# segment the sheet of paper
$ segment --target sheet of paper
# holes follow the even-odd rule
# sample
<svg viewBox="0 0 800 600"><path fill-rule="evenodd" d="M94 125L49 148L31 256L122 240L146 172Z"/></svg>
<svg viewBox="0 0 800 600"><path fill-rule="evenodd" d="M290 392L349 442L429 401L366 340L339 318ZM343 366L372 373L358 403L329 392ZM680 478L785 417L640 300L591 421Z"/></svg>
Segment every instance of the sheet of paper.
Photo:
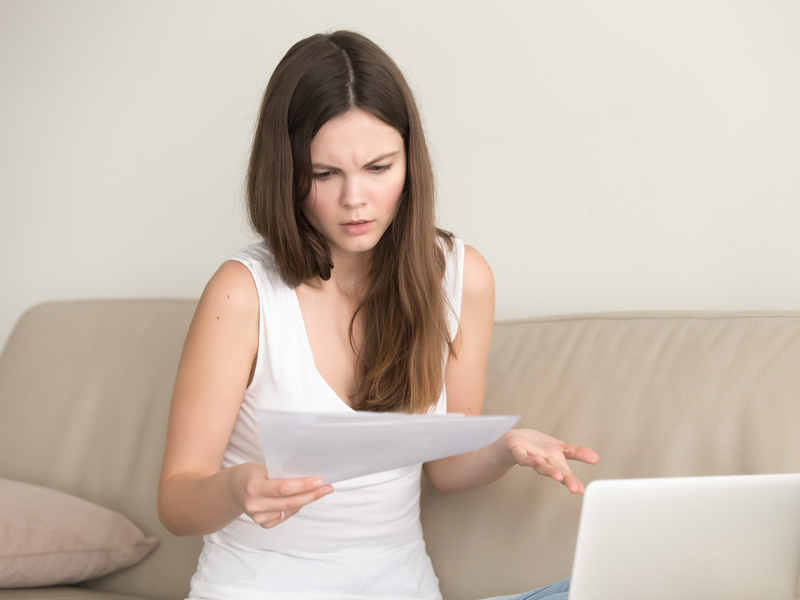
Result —
<svg viewBox="0 0 800 600"><path fill-rule="evenodd" d="M467 416L451 413L443 415L414 415L399 413L354 412L348 413L318 413L277 411L257 409L259 430L268 471L270 478L320 477L327 484L476 450L497 440L518 421L519 416Z"/></svg>

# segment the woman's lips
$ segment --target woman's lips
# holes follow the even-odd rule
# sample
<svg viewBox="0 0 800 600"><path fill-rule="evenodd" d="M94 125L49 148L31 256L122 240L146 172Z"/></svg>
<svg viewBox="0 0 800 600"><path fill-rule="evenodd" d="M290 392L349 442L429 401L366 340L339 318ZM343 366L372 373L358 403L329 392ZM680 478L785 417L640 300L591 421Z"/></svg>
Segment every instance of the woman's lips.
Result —
<svg viewBox="0 0 800 600"><path fill-rule="evenodd" d="M340 225L344 231L346 233L350 235L360 235L365 233L369 231L374 221L355 222L344 223Z"/></svg>

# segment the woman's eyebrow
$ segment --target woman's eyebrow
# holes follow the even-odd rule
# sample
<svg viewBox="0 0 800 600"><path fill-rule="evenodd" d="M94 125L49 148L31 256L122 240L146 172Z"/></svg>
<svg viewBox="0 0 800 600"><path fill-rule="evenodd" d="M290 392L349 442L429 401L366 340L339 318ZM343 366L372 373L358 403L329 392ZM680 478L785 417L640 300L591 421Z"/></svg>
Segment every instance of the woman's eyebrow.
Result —
<svg viewBox="0 0 800 600"><path fill-rule="evenodd" d="M393 152L392 152L381 155L372 160L363 166L368 167L388 158L392 158L401 152L398 150Z"/></svg>
<svg viewBox="0 0 800 600"><path fill-rule="evenodd" d="M386 159L394 157L400 153L400 150L397 151L386 153L379 156L373 159L364 165L364 167L368 167ZM335 169L336 167L321 163L312 163L312 168L319 169Z"/></svg>

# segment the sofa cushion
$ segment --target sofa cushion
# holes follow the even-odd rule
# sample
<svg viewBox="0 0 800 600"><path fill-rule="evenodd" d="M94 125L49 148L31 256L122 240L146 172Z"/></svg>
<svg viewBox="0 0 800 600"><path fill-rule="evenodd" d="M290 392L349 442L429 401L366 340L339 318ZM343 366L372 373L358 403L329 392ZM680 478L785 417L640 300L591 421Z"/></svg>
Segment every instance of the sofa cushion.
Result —
<svg viewBox="0 0 800 600"><path fill-rule="evenodd" d="M43 586L73 583L102 576L137 563L145 557L159 542L155 537L146 537L125 517L107 508L50 488L0 478L0 587L10 588Z"/></svg>
<svg viewBox="0 0 800 600"><path fill-rule="evenodd" d="M141 597L99 591L75 587L63 586L56 587L33 588L11 589L0 589L0 600L146 600Z"/></svg>

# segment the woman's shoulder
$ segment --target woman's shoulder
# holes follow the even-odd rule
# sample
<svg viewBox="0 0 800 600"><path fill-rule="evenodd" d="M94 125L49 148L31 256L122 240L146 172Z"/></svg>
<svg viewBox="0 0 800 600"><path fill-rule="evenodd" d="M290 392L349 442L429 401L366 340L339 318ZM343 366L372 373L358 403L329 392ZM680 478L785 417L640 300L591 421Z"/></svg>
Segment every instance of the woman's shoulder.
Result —
<svg viewBox="0 0 800 600"><path fill-rule="evenodd" d="M462 283L463 295L484 296L489 292L494 293L494 280L492 272L487 261L476 248L468 245L449 232L440 231L437 237L437 242L444 253L446 262L446 278L452 276L448 271L460 271L460 279Z"/></svg>
<svg viewBox="0 0 800 600"><path fill-rule="evenodd" d="M273 254L264 242L258 242L245 247L229 256L227 261L240 263L249 270L258 290L270 294L278 293L286 287L280 276Z"/></svg>
<svg viewBox="0 0 800 600"><path fill-rule="evenodd" d="M240 319L251 320L254 315L257 319L259 303L257 288L250 270L243 263L232 260L226 260L217 270L206 285L199 304L205 309L220 315L226 315L230 318L234 316Z"/></svg>
<svg viewBox="0 0 800 600"><path fill-rule="evenodd" d="M274 268L274 259L272 254L266 244L262 241L247 246L230 255L227 260L240 262L244 264L253 264L265 269L269 269Z"/></svg>
<svg viewBox="0 0 800 600"><path fill-rule="evenodd" d="M480 305L491 304L493 311L495 287L494 276L488 263L478 250L471 246L464 244L463 270L462 305Z"/></svg>
<svg viewBox="0 0 800 600"><path fill-rule="evenodd" d="M254 353L258 342L259 304L258 294L252 277L249 271L243 264L232 261L226 261L217 270L205 286L194 315L187 340L187 345L210 348L224 348L243 347Z"/></svg>
<svg viewBox="0 0 800 600"><path fill-rule="evenodd" d="M494 278L488 263L478 250L452 235L439 235L438 242L445 256L445 271L443 281L443 290L453 312L449 315L451 334L454 338L463 314L478 314L493 319L494 305Z"/></svg>
<svg viewBox="0 0 800 600"><path fill-rule="evenodd" d="M199 309L220 316L225 315L229 319L251 322L254 318L258 320L259 308L259 279L264 279L272 263L272 256L264 243L257 243L248 246L232 254L222 263L206 285L200 300Z"/></svg>

